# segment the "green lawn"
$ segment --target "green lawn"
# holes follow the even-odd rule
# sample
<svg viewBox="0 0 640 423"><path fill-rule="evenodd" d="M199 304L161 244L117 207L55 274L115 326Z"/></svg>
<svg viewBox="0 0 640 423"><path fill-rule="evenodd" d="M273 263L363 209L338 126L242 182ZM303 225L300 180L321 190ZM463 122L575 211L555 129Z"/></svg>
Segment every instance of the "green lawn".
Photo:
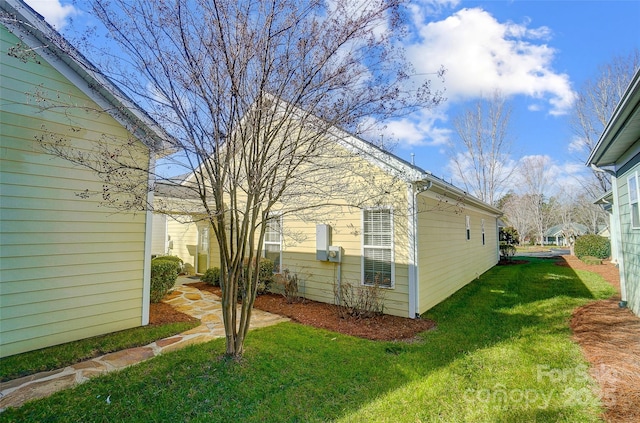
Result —
<svg viewBox="0 0 640 423"><path fill-rule="evenodd" d="M571 269L554 265L551 261L531 259L529 264L497 267L429 312L426 317L436 320L439 328L422 335L418 343L373 342L292 323L287 323L252 331L248 339L245 357L241 362L220 359L225 347L223 340L197 345L158 357L133 367L97 378L77 387L5 412L1 416L3 421L161 422L184 421L215 422L298 422L321 421L350 422L535 422L599 422L599 403L578 346L571 342L568 321L573 309L594 299L610 297L614 291L599 276L586 272L574 273Z"/></svg>

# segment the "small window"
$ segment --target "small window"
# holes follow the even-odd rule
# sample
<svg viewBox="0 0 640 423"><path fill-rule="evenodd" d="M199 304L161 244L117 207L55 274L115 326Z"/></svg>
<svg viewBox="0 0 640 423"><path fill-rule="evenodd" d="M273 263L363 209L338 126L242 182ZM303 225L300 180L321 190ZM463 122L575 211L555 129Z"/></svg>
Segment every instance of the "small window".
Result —
<svg viewBox="0 0 640 423"><path fill-rule="evenodd" d="M466 239L469 240L470 240L470 216L466 216Z"/></svg>
<svg viewBox="0 0 640 423"><path fill-rule="evenodd" d="M207 226L202 226L204 227L200 227L199 242L199 249L200 253L204 253L208 252L209 248L209 227Z"/></svg>
<svg viewBox="0 0 640 423"><path fill-rule="evenodd" d="M632 228L636 229L640 229L640 206L639 208L640 188L638 182L638 174L637 172L628 178L629 199L631 218L631 222Z"/></svg>
<svg viewBox="0 0 640 423"><path fill-rule="evenodd" d="M393 222L391 209L372 209L363 211L363 255L362 259L363 281L364 285L375 285L389 288L393 286L394 271L393 250Z"/></svg>
<svg viewBox="0 0 640 423"><path fill-rule="evenodd" d="M282 216L276 215L268 219L266 226L263 247L263 256L271 260L274 264L274 273L281 273L282 253Z"/></svg>
<svg viewBox="0 0 640 423"><path fill-rule="evenodd" d="M485 245L485 221L483 218L481 221L482 243L482 245Z"/></svg>

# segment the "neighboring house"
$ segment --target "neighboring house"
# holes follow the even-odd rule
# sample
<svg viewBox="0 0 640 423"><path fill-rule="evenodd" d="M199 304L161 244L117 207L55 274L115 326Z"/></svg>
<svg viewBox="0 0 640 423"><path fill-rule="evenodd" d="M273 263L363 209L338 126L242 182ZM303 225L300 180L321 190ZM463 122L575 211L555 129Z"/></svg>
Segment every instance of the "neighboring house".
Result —
<svg viewBox="0 0 640 423"><path fill-rule="evenodd" d="M263 246L264 254L275 262L277 271L287 270L298 275L300 294L309 299L329 303L336 303L335 287L349 283L354 286L378 284L384 291L384 313L413 318L439 303L495 265L499 261L498 226L499 210L471 196L452 185L351 134L335 129L331 135L335 140L335 149L346 149L354 157L349 166L353 169L367 169L356 174L336 176L336 180L347 181L352 187L341 186L341 190L364 191L365 198L373 180L387 191L387 200L379 202L373 194L369 203L358 209L344 202L344 206L334 205L344 200L326 197L326 203L334 203L315 210L315 219L304 219L291 214L275 215L268 225ZM211 230L210 267L218 266L217 242ZM166 202L172 203L167 193Z"/></svg>
<svg viewBox="0 0 640 423"><path fill-rule="evenodd" d="M609 204L612 213L610 229L612 242L617 256L619 269L622 301L636 314L640 315L640 118L640 69L634 76L616 108L597 144L592 151L587 163L597 170L609 173L612 177L612 195L605 195L597 202Z"/></svg>
<svg viewBox="0 0 640 423"><path fill-rule="evenodd" d="M544 235L544 245L570 246L571 236L575 240L577 237L588 233L588 228L584 225L576 223L569 224L561 224L553 226L546 231Z"/></svg>
<svg viewBox="0 0 640 423"><path fill-rule="evenodd" d="M90 151L100 144L137 145L141 166L152 166L155 159L150 152L161 147L166 136L152 120L97 71L32 9L19 0L1 0L0 6L1 57L0 106L0 355L5 356L120 330L148 324L151 245L150 239L151 213L120 212L101 206L102 196L95 198L87 193L103 191L103 184L96 174L45 152L38 140L42 136L68 139L75 147Z"/></svg>

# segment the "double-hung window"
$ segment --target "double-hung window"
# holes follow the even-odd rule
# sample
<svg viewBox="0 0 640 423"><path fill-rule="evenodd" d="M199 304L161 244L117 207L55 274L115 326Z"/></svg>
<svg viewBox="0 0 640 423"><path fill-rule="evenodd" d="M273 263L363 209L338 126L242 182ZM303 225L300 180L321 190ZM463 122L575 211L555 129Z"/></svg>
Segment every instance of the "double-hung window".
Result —
<svg viewBox="0 0 640 423"><path fill-rule="evenodd" d="M631 217L631 224L632 228L636 229L640 229L640 209L639 204L640 190L638 172L636 172L628 178L629 201Z"/></svg>
<svg viewBox="0 0 640 423"><path fill-rule="evenodd" d="M363 210L363 252L362 257L363 283L366 285L374 285L391 288L393 284L395 274L393 251L393 217L391 208L377 208Z"/></svg>
<svg viewBox="0 0 640 423"><path fill-rule="evenodd" d="M481 221L482 243L482 245L485 245L485 221L483 218Z"/></svg>
<svg viewBox="0 0 640 423"><path fill-rule="evenodd" d="M263 246L263 253L264 257L270 259L274 264L274 273L281 273L282 255L282 215L272 215L266 223L266 227Z"/></svg>

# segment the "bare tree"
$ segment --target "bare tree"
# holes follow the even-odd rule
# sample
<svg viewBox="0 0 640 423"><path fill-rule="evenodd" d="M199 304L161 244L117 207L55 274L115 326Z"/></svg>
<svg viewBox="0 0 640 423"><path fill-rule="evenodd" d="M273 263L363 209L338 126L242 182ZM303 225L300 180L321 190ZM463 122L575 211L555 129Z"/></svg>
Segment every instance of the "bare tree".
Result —
<svg viewBox="0 0 640 423"><path fill-rule="evenodd" d="M276 215L301 213L334 203L337 208L378 202L394 188L378 186L366 166L348 166L355 153L340 142L345 133L337 127L353 131L366 117L381 121L442 102L440 93L431 91L430 82L414 77L394 39L400 33L402 0L345 2L278 0L265 2L246 0L92 0L93 11L129 59L105 70L132 97L143 102L150 114L172 134L173 154L170 164L177 173L191 173L191 178L171 193L195 201L214 233L219 246L222 280L222 303L226 340L226 355L241 356L256 295L259 265L267 223ZM119 172L136 166L125 151L104 150L91 157L75 152L58 139L47 142L58 154L101 172L105 185L105 202L118 202L110 193L128 190ZM161 182L170 186L175 182L167 177ZM240 310L236 307L238 296L243 300ZM103 51L103 57L108 58L112 51ZM138 175L142 182L149 175ZM359 192L348 189L359 185Z"/></svg>
<svg viewBox="0 0 640 423"><path fill-rule="evenodd" d="M594 201L592 197L582 194L577 197L574 204L575 210L575 218L576 222L584 225L588 228L590 233L597 234L605 227L609 226L608 215L600 205L594 204Z"/></svg>
<svg viewBox="0 0 640 423"><path fill-rule="evenodd" d="M502 209L505 213L504 217L510 225L516 230L519 235L520 243L523 243L525 239L531 231L533 227L529 209L529 203L525 197L514 193L511 193L504 198Z"/></svg>
<svg viewBox="0 0 640 423"><path fill-rule="evenodd" d="M533 229L538 242L542 245L544 238L544 234L550 226L554 216L554 208L555 204L554 199L546 196L546 194L554 184L549 171L549 158L546 156L527 156L522 159L518 167L524 194L523 197L527 204L528 214Z"/></svg>
<svg viewBox="0 0 640 423"><path fill-rule="evenodd" d="M615 56L610 62L599 67L597 76L587 81L579 92L571 121L571 125L575 134L579 138L579 142L575 143L579 160L584 164L595 146L613 112L636 70L640 67L640 50L636 48L627 56ZM611 189L609 175L603 172L593 172L593 176L596 180L599 188L599 192L594 199Z"/></svg>
<svg viewBox="0 0 640 423"><path fill-rule="evenodd" d="M505 184L513 172L513 166L509 166L511 149L514 139L510 131L511 107L500 93L496 92L488 99L484 97L461 114L455 117L453 122L458 136L459 143L454 143L450 153L451 166L456 179L460 180L468 191L478 198L490 204L494 204L505 190Z"/></svg>

